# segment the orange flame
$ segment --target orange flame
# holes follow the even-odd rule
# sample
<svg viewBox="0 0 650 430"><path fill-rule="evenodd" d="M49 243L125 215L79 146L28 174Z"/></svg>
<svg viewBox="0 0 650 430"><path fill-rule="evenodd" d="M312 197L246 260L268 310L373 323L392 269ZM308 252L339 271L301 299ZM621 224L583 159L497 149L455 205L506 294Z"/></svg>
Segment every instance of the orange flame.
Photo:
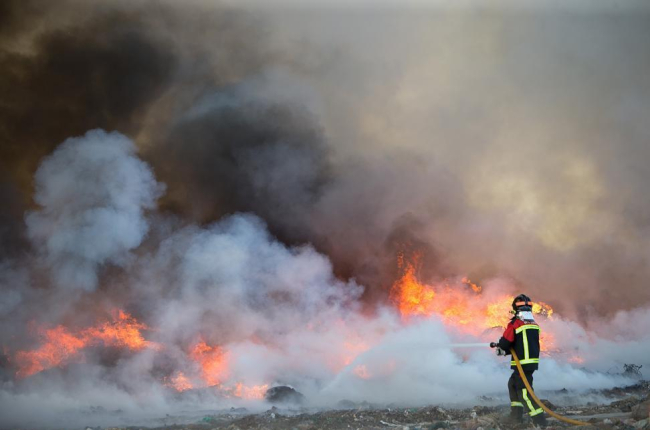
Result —
<svg viewBox="0 0 650 430"><path fill-rule="evenodd" d="M62 326L58 326L48 330L42 330L40 334L45 339L45 343L37 349L32 351L18 351L15 358L18 365L18 369L16 373L17 377L27 377L45 370L59 365L72 359L77 356L79 352L86 344L84 340L70 333Z"/></svg>
<svg viewBox="0 0 650 430"><path fill-rule="evenodd" d="M204 340L200 340L191 351L190 356L194 361L198 363L201 369L201 374L202 378L208 386L220 385L222 381L226 379L228 375L228 355L224 350L217 346L209 346Z"/></svg>
<svg viewBox="0 0 650 430"><path fill-rule="evenodd" d="M435 309L436 303L434 299L436 295L432 288L423 285L419 283L415 274L416 270L414 265L408 264L404 271L404 275L394 284L392 292L392 297L397 303L398 308L401 314L410 316L419 315L429 316L435 313Z"/></svg>
<svg viewBox="0 0 650 430"><path fill-rule="evenodd" d="M102 342L107 346L125 347L134 350L139 350L150 347L156 348L160 346L152 342L146 341L142 335L141 330L146 330L149 328L144 324L139 322L133 317L121 310L117 311L113 322L106 322L98 327L94 327L87 329L82 333L87 342L98 341Z"/></svg>
<svg viewBox="0 0 650 430"><path fill-rule="evenodd" d="M541 331L540 337L539 342L540 340L540 351L545 352L556 351L557 349L555 341L555 336L551 333L547 331Z"/></svg>
<svg viewBox="0 0 650 430"><path fill-rule="evenodd" d="M513 296L505 295L487 303L483 300L477 300L482 292L482 288L465 277L461 279L460 284L450 286L446 281L434 286L421 283L417 276L417 268L421 255L414 253L413 262L405 262L403 254L398 255L398 266L402 271L402 276L393 284L390 294L390 298L395 304L402 318L407 319L418 316L430 317L435 315L442 319L445 324L449 324L464 331L477 335L481 334L487 329L506 326ZM541 302L533 304L533 313L551 317L553 310L550 306ZM541 340L542 350L549 350L554 348L554 339L551 333L544 333Z"/></svg>
<svg viewBox="0 0 650 430"><path fill-rule="evenodd" d="M472 283L470 279L466 277L463 277L461 281L463 283L471 287L474 292L479 293L482 291L482 287L474 283Z"/></svg>
<svg viewBox="0 0 650 430"><path fill-rule="evenodd" d="M545 316L550 317L552 316L554 311L553 310L549 305L543 302L535 302L532 307L533 313L538 314L544 315Z"/></svg>
<svg viewBox="0 0 650 430"><path fill-rule="evenodd" d="M508 315L511 308L513 297L509 296L503 296L500 300L487 304L485 310L485 328L501 327L505 327L504 321L508 319L503 317Z"/></svg>
<svg viewBox="0 0 650 430"><path fill-rule="evenodd" d="M41 346L34 350L28 351L18 351L15 356L18 369L16 373L17 377L27 377L53 367L60 366L79 359L85 347L101 344L108 346L124 347L133 350L140 350L146 348L156 348L160 346L153 342L146 341L140 332L149 328L128 314L120 310L113 316L114 320L106 322L98 326L85 329L75 334L61 325L51 329L38 328L37 332L44 342Z"/></svg>
<svg viewBox="0 0 650 430"><path fill-rule="evenodd" d="M237 383L235 388L233 392L234 397L245 399L263 399L268 388L267 384L262 385L250 386L246 386L241 383Z"/></svg>
<svg viewBox="0 0 650 430"><path fill-rule="evenodd" d="M122 310L113 315L113 321L108 321L74 333L62 326L49 329L39 329L38 334L44 341L37 349L29 351L18 351L15 355L18 369L15 376L22 378L30 376L50 368L64 365L74 361L80 361L83 357L83 350L90 346L100 345L123 348L136 351L148 348L160 349L161 345L146 340L141 333L149 328ZM199 375L192 379L179 370L172 376L163 378L163 384L180 392L200 387L218 386L226 395L246 399L258 399L263 398L269 385L258 385L248 386L238 381L234 386L221 385L228 377L229 354L223 348L208 344L201 338L192 348L187 356L198 365Z"/></svg>
<svg viewBox="0 0 650 430"><path fill-rule="evenodd" d="M179 372L171 378L164 378L164 384L169 387L181 392L194 388L193 384L191 382L185 375L183 372Z"/></svg>
<svg viewBox="0 0 650 430"><path fill-rule="evenodd" d="M199 367L198 383L194 384L183 372L178 372L173 376L168 378L164 378L163 383L167 386L181 392L194 388L217 387L224 396L246 399L262 399L268 388L268 384L248 386L239 381L234 385L224 385L223 381L229 377L228 367L230 359L229 353L219 346L213 346L200 339L192 348L188 355Z"/></svg>

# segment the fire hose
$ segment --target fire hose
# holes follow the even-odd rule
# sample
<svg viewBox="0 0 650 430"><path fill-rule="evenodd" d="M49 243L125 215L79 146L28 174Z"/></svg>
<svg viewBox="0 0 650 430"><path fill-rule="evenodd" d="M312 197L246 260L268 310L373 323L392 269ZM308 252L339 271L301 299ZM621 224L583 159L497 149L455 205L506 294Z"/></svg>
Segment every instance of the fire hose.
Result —
<svg viewBox="0 0 650 430"><path fill-rule="evenodd" d="M559 415L552 411L543 404L538 398L534 392L527 379L517 355L511 347L510 351L515 362L518 372L523 381L528 392L537 404L546 412L550 415L557 419L577 426L581 426L588 425L588 423L572 419Z"/></svg>

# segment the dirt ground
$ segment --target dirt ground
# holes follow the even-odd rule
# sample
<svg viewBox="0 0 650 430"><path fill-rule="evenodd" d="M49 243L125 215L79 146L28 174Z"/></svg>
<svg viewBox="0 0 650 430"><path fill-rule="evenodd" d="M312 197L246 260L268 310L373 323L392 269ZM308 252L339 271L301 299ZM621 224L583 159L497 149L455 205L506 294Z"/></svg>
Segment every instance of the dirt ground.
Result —
<svg viewBox="0 0 650 430"><path fill-rule="evenodd" d="M342 402L339 409L320 411L310 411L272 406L267 411L260 413L250 413L245 408L233 409L224 413L205 416L193 424L175 425L173 417L167 417L168 424L151 430L210 430L217 429L240 430L264 429L273 430L303 430L322 429L333 430L362 429L366 430L375 429L426 430L443 429L482 430L495 429L514 430L534 427L527 418L524 424L516 425L509 424L506 419L509 411L509 406L490 407L482 406L464 409L446 409L436 406L413 408L377 408L365 403ZM601 404L587 403L583 405L567 407L556 407L548 401L546 405L559 414L586 422L585 429L601 429L646 430L650 429L650 382L645 381L629 387L607 390L597 393L607 400ZM547 429L572 427L549 417ZM143 427L129 427L127 428L106 428L101 430L135 430ZM558 397L569 394L565 392L557 392Z"/></svg>

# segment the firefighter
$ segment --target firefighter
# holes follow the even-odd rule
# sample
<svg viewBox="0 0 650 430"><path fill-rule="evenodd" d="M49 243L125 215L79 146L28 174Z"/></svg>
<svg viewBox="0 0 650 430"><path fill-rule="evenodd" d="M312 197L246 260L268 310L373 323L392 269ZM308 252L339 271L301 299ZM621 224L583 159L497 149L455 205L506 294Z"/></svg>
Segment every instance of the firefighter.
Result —
<svg viewBox="0 0 650 430"><path fill-rule="evenodd" d="M533 318L531 298L521 293L513 301L512 306L514 315L499 341L490 345L496 347L498 355L509 355L511 347L515 350L531 388L533 387L533 372L538 369L540 350L540 328ZM522 422L524 413L529 414L534 424L543 427L547 424L543 411L530 397L523 381L517 370L515 361L511 360L511 367L514 371L508 382L508 387L511 404L510 420L518 423Z"/></svg>

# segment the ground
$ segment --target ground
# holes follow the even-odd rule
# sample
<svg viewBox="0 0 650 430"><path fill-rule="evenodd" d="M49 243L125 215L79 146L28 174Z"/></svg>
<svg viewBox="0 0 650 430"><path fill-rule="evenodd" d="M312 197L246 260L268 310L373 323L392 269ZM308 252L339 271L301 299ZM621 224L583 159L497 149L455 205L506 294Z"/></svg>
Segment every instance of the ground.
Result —
<svg viewBox="0 0 650 430"><path fill-rule="evenodd" d="M321 411L311 411L285 407L272 406L266 412L253 414L242 408L202 417L194 423L181 425L175 424L175 417L167 416L162 427L148 428L152 430L210 430L217 429L240 430L264 429L275 430L300 430L323 429L331 430L364 429L400 429L419 430L448 429L481 430L495 429L512 430L532 428L532 424L528 421L521 425L511 425L506 422L509 406L490 407L482 406L464 409L449 409L433 406L414 408L378 408L366 403L341 402L340 409ZM600 392L604 401L598 404L590 402L580 406L560 407L547 403L556 413L587 422L585 429L650 430L650 382L641 382L633 386ZM550 418L548 428L564 428L572 426ZM128 430L145 429L142 427L130 427L126 428L105 428L101 430ZM564 393L558 391L557 396L561 397Z"/></svg>

